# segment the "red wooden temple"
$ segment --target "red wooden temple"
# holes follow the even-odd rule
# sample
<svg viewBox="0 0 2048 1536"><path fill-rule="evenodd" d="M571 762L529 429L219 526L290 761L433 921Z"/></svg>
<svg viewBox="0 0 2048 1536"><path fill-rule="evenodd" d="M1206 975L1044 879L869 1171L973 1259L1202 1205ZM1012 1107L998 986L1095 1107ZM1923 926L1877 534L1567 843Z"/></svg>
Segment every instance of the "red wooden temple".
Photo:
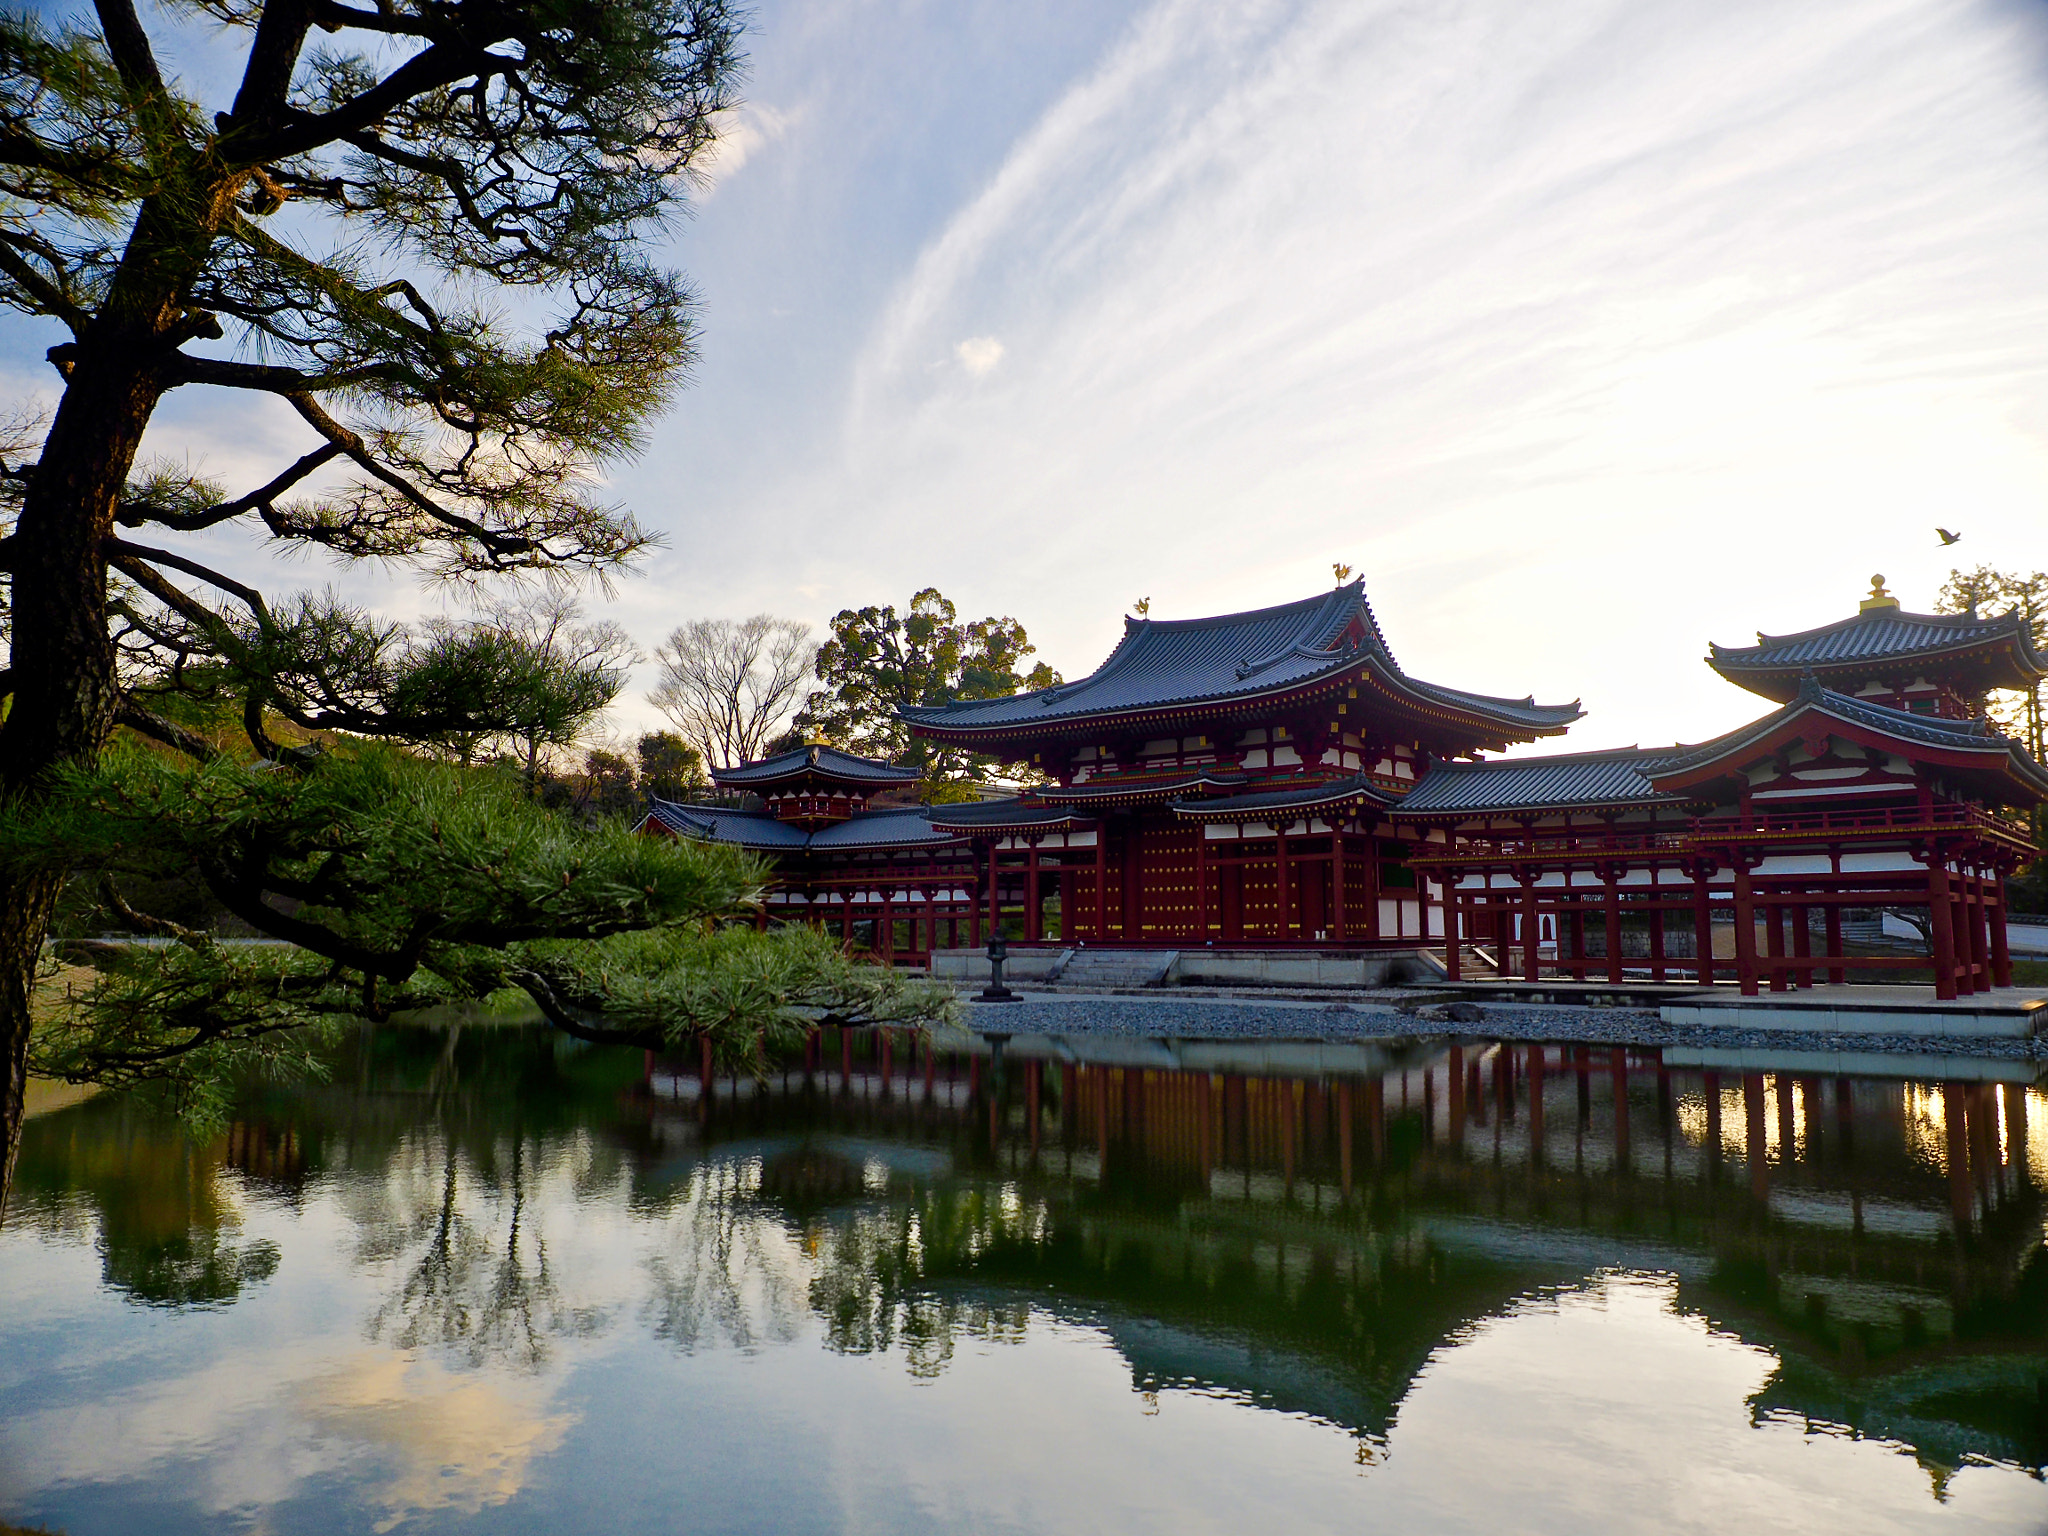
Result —
<svg viewBox="0 0 2048 1536"><path fill-rule="evenodd" d="M1048 690L903 712L917 734L992 755L1043 782L1015 797L939 807L904 803L909 772L819 747L718 773L719 786L757 797L748 811L657 803L649 827L757 848L777 861L775 916L836 922L890 960L981 938L983 917L1030 945L1352 951L1377 947L1440 950L1453 978L1482 950L1491 967L1526 978L1734 977L1746 992L1842 979L1848 966L1926 966L1926 958L1848 953L1842 914L1888 909L1922 915L1940 997L2007 984L2004 879L2036 855L2019 814L2048 798L2048 771L1982 719L1985 691L2048 676L2022 618L1905 614L1877 581L1856 615L1811 631L1709 653L1717 672L1781 706L1742 729L1692 747L1502 758L1481 756L1563 733L1581 711L1423 683L1398 666L1357 581L1299 603L1200 620L1129 619L1122 642L1093 674Z"/></svg>

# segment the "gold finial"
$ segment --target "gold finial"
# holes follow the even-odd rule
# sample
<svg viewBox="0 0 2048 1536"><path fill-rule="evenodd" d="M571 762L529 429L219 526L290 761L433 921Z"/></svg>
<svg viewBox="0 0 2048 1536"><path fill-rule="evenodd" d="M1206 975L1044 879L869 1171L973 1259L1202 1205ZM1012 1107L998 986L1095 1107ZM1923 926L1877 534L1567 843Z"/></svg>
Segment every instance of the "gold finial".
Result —
<svg viewBox="0 0 2048 1536"><path fill-rule="evenodd" d="M1878 574L1871 577L1871 593L1860 603L1859 612L1867 612L1884 609L1899 609L1900 601L1886 590L1884 575Z"/></svg>
<svg viewBox="0 0 2048 1536"><path fill-rule="evenodd" d="M1353 570L1351 565L1341 562L1335 562L1332 567L1336 581L1340 586L1349 580Z"/></svg>
<svg viewBox="0 0 2048 1536"><path fill-rule="evenodd" d="M1150 599L1148 595L1136 601L1133 605L1133 611L1137 617L1143 618L1149 615Z"/></svg>

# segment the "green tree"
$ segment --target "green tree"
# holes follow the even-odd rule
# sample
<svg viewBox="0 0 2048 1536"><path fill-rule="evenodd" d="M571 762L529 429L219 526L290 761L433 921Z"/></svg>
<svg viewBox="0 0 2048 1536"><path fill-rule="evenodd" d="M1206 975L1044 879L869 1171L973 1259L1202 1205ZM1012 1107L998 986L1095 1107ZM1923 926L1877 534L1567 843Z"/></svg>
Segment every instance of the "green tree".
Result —
<svg viewBox="0 0 2048 1536"><path fill-rule="evenodd" d="M617 819L630 818L640 805L633 766L622 754L598 747L585 753L581 801L584 808L595 814Z"/></svg>
<svg viewBox="0 0 2048 1536"><path fill-rule="evenodd" d="M730 102L739 28L725 0L169 0L241 46L238 74L215 101L166 76L134 0L96 0L90 24L18 11L0 16L0 302L50 328L60 392L46 424L0 478L11 663L0 678L0 1116L10 1171L19 1137L40 948L65 879L85 873L124 926L177 940L115 966L38 1048L45 1069L114 1078L219 1065L239 1046L280 1054L284 1029L346 1006L377 1016L401 998L527 985L561 1025L602 1037L694 1025L743 1044L827 974L797 936L766 951L690 926L751 900L759 875L706 852L580 837L473 772L363 743L453 743L530 723L506 648L484 632L389 627L329 595L281 601L197 558L188 536L244 526L270 546L469 584L536 573L603 578L648 546L648 534L595 492L602 466L634 450L691 356L691 295L645 244L677 215L693 167ZM137 456L160 401L182 389L275 400L303 438L259 483L227 487ZM183 862L239 917L300 947L264 961L132 908L118 882L133 866ZM239 714L248 752L230 753L168 706L195 694ZM176 749L188 764L106 751L117 722ZM602 1022L613 991L628 1023Z"/></svg>
<svg viewBox="0 0 2048 1536"><path fill-rule="evenodd" d="M2003 572L1986 565L1968 571L1952 570L1937 599L1937 611L1952 613L1971 611L2019 611L2024 615L2036 650L2048 651L2048 573ZM2004 691L1988 700L1988 715L2006 732L2024 743L2035 760L2048 760L2048 740L2044 740L2043 686L2038 680L2026 690ZM2048 911L2048 860L2038 860L2009 885L2009 896L2018 911ZM2038 844L2048 842L2048 816L2037 806L2030 817L2033 840Z"/></svg>
<svg viewBox="0 0 2048 1536"><path fill-rule="evenodd" d="M636 745L640 786L645 795L669 801L680 801L703 790L706 783L701 755L676 732L645 732Z"/></svg>
<svg viewBox="0 0 2048 1536"><path fill-rule="evenodd" d="M999 697L1058 684L1061 676L1042 661L1020 673L1024 659L1036 653L1022 625L1008 616L961 623L954 604L933 587L917 591L900 617L893 605L841 610L830 623L831 636L819 650L814 675L827 686L810 694L795 726L853 751L918 767L924 775L927 798L989 779L998 765L994 759L914 738L896 713L902 708Z"/></svg>
<svg viewBox="0 0 2048 1536"><path fill-rule="evenodd" d="M2048 652L2048 573L2006 573L1985 565L1970 571L1952 570L1937 599L1937 612L1960 613L1971 610L2019 611L2025 616L2035 648ZM2023 743L2037 760L2048 759L2044 748L2042 686L2038 681L2031 688L1991 700L1990 709L1992 718Z"/></svg>

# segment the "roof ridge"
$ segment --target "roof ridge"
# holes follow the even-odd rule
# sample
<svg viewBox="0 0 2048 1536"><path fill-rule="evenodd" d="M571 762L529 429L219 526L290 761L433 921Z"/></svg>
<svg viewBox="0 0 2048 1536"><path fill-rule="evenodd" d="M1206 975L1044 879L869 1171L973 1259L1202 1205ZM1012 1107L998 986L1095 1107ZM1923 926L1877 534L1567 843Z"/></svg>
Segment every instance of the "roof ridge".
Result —
<svg viewBox="0 0 2048 1536"><path fill-rule="evenodd" d="M1937 628L1960 629L1975 627L1990 630L2008 626L2020 611L2016 609L2001 615L1980 616L1972 613L1954 614L1920 614L1898 609L1885 608L1856 613L1801 631L1771 635L1759 630L1754 645L1724 646L1709 640L1710 653L1719 656L1765 650L1811 639L1872 622L1922 624Z"/></svg>
<svg viewBox="0 0 2048 1536"><path fill-rule="evenodd" d="M1336 594L1353 591L1362 598L1363 576L1358 576L1336 588L1308 597L1271 605L1257 609L1185 619L1155 619L1149 617L1127 621L1128 628L1133 631L1146 628L1170 631L1186 631L1212 627L1222 627L1274 618L1290 610L1312 611L1324 607Z"/></svg>

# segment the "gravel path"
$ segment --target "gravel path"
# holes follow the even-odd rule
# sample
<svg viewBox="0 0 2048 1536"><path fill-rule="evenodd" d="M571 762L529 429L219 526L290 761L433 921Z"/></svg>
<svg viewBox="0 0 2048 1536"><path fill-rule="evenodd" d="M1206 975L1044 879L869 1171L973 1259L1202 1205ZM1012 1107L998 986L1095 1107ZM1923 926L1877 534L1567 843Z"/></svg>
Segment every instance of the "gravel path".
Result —
<svg viewBox="0 0 2048 1536"><path fill-rule="evenodd" d="M1156 1038L1301 1039L1338 1040L1455 1034L1512 1040L1770 1050L1853 1051L2014 1059L2048 1059L2048 1039L1964 1038L1711 1028L1663 1023L1655 1010L1499 1003L1459 1004L1454 1017L1441 1005L1401 1008L1390 1001L1320 1002L1239 999L1098 997L1027 993L1021 1002L1008 1004L969 1003L967 1021L971 1029L1050 1034L1102 1033Z"/></svg>

